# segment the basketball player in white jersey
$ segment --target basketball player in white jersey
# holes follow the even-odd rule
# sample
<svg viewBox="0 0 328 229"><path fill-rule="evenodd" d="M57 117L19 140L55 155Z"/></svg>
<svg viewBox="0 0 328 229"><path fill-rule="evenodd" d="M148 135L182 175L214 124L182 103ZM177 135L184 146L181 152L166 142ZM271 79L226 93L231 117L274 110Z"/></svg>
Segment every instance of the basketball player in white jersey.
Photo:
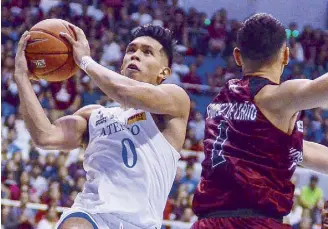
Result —
<svg viewBox="0 0 328 229"><path fill-rule="evenodd" d="M78 194L71 209L63 213L56 227L62 229L74 228L83 229L148 228L157 229L161 228L164 207L176 173L177 162L180 157L179 152L183 146L190 107L190 99L184 90L176 85L161 84L171 73L170 67L172 62L173 43L171 31L158 26L148 25L140 27L134 32L132 42L128 45L124 58L120 74L103 67L91 59L89 44L82 30L76 26L71 26L77 36L76 41L67 34L60 34L72 44L74 58L76 62L108 97L120 103L122 107L108 108L97 105L92 105L81 108L72 115L63 117L51 123L44 112L35 94L28 78L29 74L24 53L27 41L30 37L27 33L23 34L17 50L15 72L14 76L18 87L24 120L34 142L41 148L50 149L70 150L81 146L85 135L89 136L88 144L84 157L84 168L87 173L87 179L82 192Z"/></svg>

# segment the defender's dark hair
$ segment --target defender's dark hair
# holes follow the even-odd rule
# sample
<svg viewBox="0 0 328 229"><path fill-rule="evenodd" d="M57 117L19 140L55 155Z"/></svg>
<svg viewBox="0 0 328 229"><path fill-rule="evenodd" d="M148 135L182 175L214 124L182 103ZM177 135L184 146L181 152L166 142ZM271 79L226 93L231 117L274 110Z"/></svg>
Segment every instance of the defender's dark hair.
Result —
<svg viewBox="0 0 328 229"><path fill-rule="evenodd" d="M160 26L148 24L146 25L140 26L133 32L132 36L132 40L142 36L148 36L158 41L163 47L163 49L166 54L168 58L168 66L171 67L173 60L173 56L175 48L176 41L173 37L173 33L168 29Z"/></svg>
<svg viewBox="0 0 328 229"><path fill-rule="evenodd" d="M284 26L275 18L271 14L260 13L252 16L245 21L242 26L238 31L237 36L237 45L240 50L242 58L248 59L252 61L258 61L260 65L267 64L271 62L276 56L276 55L286 41L286 34Z"/></svg>

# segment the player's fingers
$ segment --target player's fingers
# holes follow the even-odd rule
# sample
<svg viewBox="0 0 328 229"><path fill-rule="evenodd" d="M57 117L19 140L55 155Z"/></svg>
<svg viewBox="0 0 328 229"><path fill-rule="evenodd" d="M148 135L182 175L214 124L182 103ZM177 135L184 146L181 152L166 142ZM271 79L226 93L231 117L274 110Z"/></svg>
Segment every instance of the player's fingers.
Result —
<svg viewBox="0 0 328 229"><path fill-rule="evenodd" d="M22 46L22 50L25 50L27 45L28 40L30 39L31 35L27 34L25 38L24 36L24 42Z"/></svg>
<svg viewBox="0 0 328 229"><path fill-rule="evenodd" d="M21 37L19 43L18 42L18 47L17 52L20 52L25 49L25 46L23 50L24 43L26 43L25 39L28 35L28 31L25 31Z"/></svg>
<svg viewBox="0 0 328 229"><path fill-rule="evenodd" d="M60 35L61 36L68 40L72 45L75 43L75 39L74 41L73 36L72 38L69 34L61 32Z"/></svg>
<svg viewBox="0 0 328 229"><path fill-rule="evenodd" d="M69 27L74 31L76 35L78 40L80 40L84 35L84 33L82 29L72 24L70 24Z"/></svg>

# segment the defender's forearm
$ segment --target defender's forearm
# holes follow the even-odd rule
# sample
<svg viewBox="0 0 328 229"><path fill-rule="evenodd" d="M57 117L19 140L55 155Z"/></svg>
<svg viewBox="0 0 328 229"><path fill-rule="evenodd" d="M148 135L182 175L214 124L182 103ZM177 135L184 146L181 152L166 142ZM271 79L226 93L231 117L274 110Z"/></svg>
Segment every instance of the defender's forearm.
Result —
<svg viewBox="0 0 328 229"><path fill-rule="evenodd" d="M23 118L30 133L33 141L38 145L42 144L43 139L50 135L51 133L52 124L47 117L36 95L35 94L31 84L27 76L25 77L20 77L19 79L15 79L18 89L21 106L22 110Z"/></svg>

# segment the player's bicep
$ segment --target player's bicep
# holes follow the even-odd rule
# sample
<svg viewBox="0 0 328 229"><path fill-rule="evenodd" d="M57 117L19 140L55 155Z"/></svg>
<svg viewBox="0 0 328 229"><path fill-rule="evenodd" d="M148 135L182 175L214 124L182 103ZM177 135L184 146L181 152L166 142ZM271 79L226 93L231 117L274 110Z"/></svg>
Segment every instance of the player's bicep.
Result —
<svg viewBox="0 0 328 229"><path fill-rule="evenodd" d="M292 114L302 110L310 109L320 107L328 103L328 92L327 83L325 84L319 81L302 79L295 80L290 80L285 82L278 86L271 86L271 89L267 95L268 101L268 106L271 106L274 110L286 111Z"/></svg>
<svg viewBox="0 0 328 229"><path fill-rule="evenodd" d="M140 109L142 109L155 114L163 114L175 116L179 116L185 114L189 111L190 107L190 100L188 95L183 89L176 85L165 84L157 86L145 83L139 83L133 86L127 86L122 90L121 95L123 105Z"/></svg>
<svg viewBox="0 0 328 229"><path fill-rule="evenodd" d="M319 79L313 80L300 79L296 80L290 80L283 83L277 87L275 92L277 99L276 101L282 105L282 108L290 110L292 113L300 111L324 106L328 104L328 83L327 79L321 78L323 79Z"/></svg>
<svg viewBox="0 0 328 229"><path fill-rule="evenodd" d="M42 143L41 148L50 149L65 150L69 150L80 147L82 143L84 134L87 128L87 120L81 116L77 115L71 115L60 118L53 123L51 129L49 132L48 136Z"/></svg>

